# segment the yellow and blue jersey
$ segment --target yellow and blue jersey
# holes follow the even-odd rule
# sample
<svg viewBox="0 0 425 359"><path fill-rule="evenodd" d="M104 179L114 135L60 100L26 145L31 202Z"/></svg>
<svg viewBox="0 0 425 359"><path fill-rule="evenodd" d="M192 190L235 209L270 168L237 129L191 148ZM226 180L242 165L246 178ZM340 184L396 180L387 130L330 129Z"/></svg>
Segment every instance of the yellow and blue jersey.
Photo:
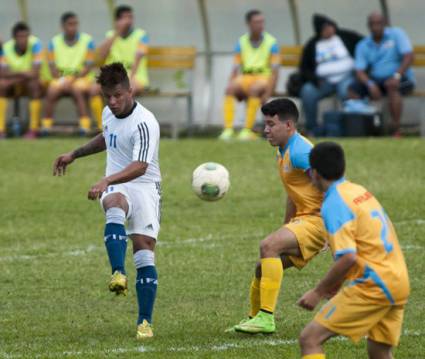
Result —
<svg viewBox="0 0 425 359"><path fill-rule="evenodd" d="M262 36L262 40L255 48L250 39L250 35L248 33L241 36L236 45L234 50L235 54L234 59L234 63L241 66L242 72L246 74L257 74L270 75L272 68L279 66L280 62L278 42L273 36L266 32L264 32Z"/></svg>
<svg viewBox="0 0 425 359"><path fill-rule="evenodd" d="M27 71L31 70L34 65L40 65L43 60L43 49L41 41L37 37L30 35L28 39L28 43L27 48L24 54L18 54L16 51L16 44L14 38L6 42L3 47L4 55L4 65L8 67L11 71L16 72Z"/></svg>
<svg viewBox="0 0 425 359"><path fill-rule="evenodd" d="M362 186L340 179L332 184L325 194L321 212L329 237L329 241L335 260L348 253L356 253L356 263L348 274L346 279L350 280L349 286L357 286L362 293L363 297L375 302L387 301L392 304L405 304L410 290L407 268L393 225L382 207L375 197Z"/></svg>
<svg viewBox="0 0 425 359"><path fill-rule="evenodd" d="M65 40L64 34L58 34L48 43L48 57L49 63L55 63L62 75L73 75L81 71L85 65L88 66L94 64L95 46L94 41L90 35L83 33L77 33L75 41L71 46Z"/></svg>
<svg viewBox="0 0 425 359"><path fill-rule="evenodd" d="M136 28L131 30L127 36L123 37L120 36L115 39L111 47L108 55L105 61L105 64L109 64L115 62L121 62L129 72L130 71L135 61L136 55L140 54L144 55L141 60L137 70L136 77L137 81L144 86L149 86L147 55L149 51L149 38L147 34L143 29ZM106 37L108 38L114 36L114 31L112 30L107 32Z"/></svg>
<svg viewBox="0 0 425 359"><path fill-rule="evenodd" d="M313 146L311 142L297 132L290 137L288 142L284 148L279 147L277 153L280 176L288 196L296 206L296 216L307 215L315 215L320 216L320 210L322 203L323 195L318 189L313 186L308 172L310 171L309 155Z"/></svg>

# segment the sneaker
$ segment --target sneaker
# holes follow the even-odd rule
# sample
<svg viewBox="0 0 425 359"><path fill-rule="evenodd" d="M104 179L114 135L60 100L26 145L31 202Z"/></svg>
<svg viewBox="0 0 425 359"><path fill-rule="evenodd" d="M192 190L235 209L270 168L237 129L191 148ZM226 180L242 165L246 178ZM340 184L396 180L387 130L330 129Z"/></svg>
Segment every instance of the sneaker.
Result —
<svg viewBox="0 0 425 359"><path fill-rule="evenodd" d="M239 133L237 137L238 140L245 141L257 140L258 139L258 135L251 130L246 128L243 128Z"/></svg>
<svg viewBox="0 0 425 359"><path fill-rule="evenodd" d="M233 129L231 128L226 128L228 129L224 129L222 133L220 134L219 139L222 140L227 141L233 139L234 135L235 134Z"/></svg>
<svg viewBox="0 0 425 359"><path fill-rule="evenodd" d="M109 290L116 293L116 295L122 295L126 296L128 291L127 286L127 279L126 275L118 271L115 271L112 276L109 285Z"/></svg>
<svg viewBox="0 0 425 359"><path fill-rule="evenodd" d="M78 131L78 135L81 137L88 137L90 133L91 132L87 129L80 127Z"/></svg>
<svg viewBox="0 0 425 359"><path fill-rule="evenodd" d="M236 330L235 327L241 325L245 323L251 319L253 318L248 317L243 319L239 322L239 323L230 327L226 329L225 330L226 333L233 332L237 331Z"/></svg>
<svg viewBox="0 0 425 359"><path fill-rule="evenodd" d="M39 137L49 137L51 134L51 130L50 128L46 128L42 127L39 132Z"/></svg>
<svg viewBox="0 0 425 359"><path fill-rule="evenodd" d="M137 340L142 340L150 338L154 337L153 336L153 328L151 324L146 320L143 320L143 322L137 326L137 332L136 336Z"/></svg>
<svg viewBox="0 0 425 359"><path fill-rule="evenodd" d="M273 314L271 314L260 311L255 317L241 324L235 326L235 331L240 332L255 334L260 333L269 334L274 333L276 329L275 326L274 318Z"/></svg>
<svg viewBox="0 0 425 359"><path fill-rule="evenodd" d="M400 139L402 136L400 131L398 130L393 133L393 138Z"/></svg>
<svg viewBox="0 0 425 359"><path fill-rule="evenodd" d="M29 130L25 133L24 138L27 139L36 139L37 137L37 132L34 130Z"/></svg>

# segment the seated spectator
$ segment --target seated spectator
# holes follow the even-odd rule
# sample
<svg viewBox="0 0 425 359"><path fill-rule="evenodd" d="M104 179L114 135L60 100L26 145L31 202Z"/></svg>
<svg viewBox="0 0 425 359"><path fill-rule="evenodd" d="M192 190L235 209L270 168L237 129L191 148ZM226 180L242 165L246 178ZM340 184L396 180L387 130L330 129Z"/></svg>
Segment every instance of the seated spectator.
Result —
<svg viewBox="0 0 425 359"><path fill-rule="evenodd" d="M224 102L224 129L219 138L223 140L228 140L234 137L234 131L233 127L235 112L235 99L239 101L247 100L245 127L238 135L238 139L243 140L249 140L258 138L252 130L255 123L257 111L261 104L266 102L273 92L275 88L277 80L279 67L279 49L275 38L264 30L264 16L259 10L252 10L247 13L245 17L249 32L241 37L236 45L235 64L226 91Z"/></svg>
<svg viewBox="0 0 425 359"><path fill-rule="evenodd" d="M48 86L45 105L45 116L42 120L42 132L46 134L50 132L53 122L53 115L55 106L58 100L63 96L71 96L76 103L79 120L80 131L83 135L90 130L91 124L86 103L86 98L89 94L90 89L93 85L94 73L91 71L94 64L94 53L95 47L91 36L85 33L79 33L78 24L79 26L77 15L71 12L65 12L61 18L61 23L63 32L55 36L50 42L48 48L48 54L49 66L53 79Z"/></svg>
<svg viewBox="0 0 425 359"><path fill-rule="evenodd" d="M411 65L413 61L413 51L412 46L408 37L402 29L394 27L388 27L387 22L384 16L375 12L368 16L368 25L371 35L362 40L357 46L355 57L355 65L357 78L357 82L351 87L350 97L355 98L368 96L373 100L379 100L382 96L386 94L389 100L389 106L392 119L392 132L395 137L400 137L400 122L402 111L402 96L412 92L415 85L415 80Z"/></svg>
<svg viewBox="0 0 425 359"><path fill-rule="evenodd" d="M141 94L149 84L147 64L148 42L149 41L147 33L140 28L134 28L134 22L133 11L131 7L123 5L116 8L115 13L115 29L107 32L106 39L99 47L99 57L107 64L115 62L121 62L127 69L131 84L134 94Z"/></svg>
<svg viewBox="0 0 425 359"><path fill-rule="evenodd" d="M304 82L300 94L306 119L306 130L309 135L317 136L321 134L321 130L317 123L318 111L318 102L322 99L330 96L336 93L339 99L344 101L348 96L348 88L354 78L354 53L356 44L362 39L362 36L355 32L343 29L339 29L336 23L332 20L322 15L315 14L313 17L313 24L315 35L308 41L304 47L300 65L300 72Z"/></svg>
<svg viewBox="0 0 425 359"><path fill-rule="evenodd" d="M31 35L29 26L23 22L17 22L12 29L12 39L6 42L3 47L4 56L0 82L0 126L1 132L0 136L4 137L7 108L7 97L14 96L27 96L30 98L29 107L30 118L29 129L25 136L27 138L35 138L39 127L41 106L42 86L40 78L40 69L42 61L42 45L40 40L36 36Z"/></svg>

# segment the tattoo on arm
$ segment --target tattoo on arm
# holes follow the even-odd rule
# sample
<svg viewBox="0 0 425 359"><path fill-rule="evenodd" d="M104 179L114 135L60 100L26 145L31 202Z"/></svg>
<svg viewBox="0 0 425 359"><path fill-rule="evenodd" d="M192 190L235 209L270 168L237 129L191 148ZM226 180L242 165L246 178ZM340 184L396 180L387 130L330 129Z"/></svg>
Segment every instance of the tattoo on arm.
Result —
<svg viewBox="0 0 425 359"><path fill-rule="evenodd" d="M87 156L93 154L104 151L106 148L106 144L104 139L103 134L99 134L95 137L89 142L83 146L73 151L73 156L75 159L81 157Z"/></svg>

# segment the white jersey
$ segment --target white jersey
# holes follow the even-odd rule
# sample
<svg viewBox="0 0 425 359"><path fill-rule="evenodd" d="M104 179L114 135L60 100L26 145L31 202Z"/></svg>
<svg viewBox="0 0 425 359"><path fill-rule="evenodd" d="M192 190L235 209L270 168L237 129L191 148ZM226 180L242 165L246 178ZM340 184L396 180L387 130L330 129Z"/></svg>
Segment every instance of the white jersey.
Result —
<svg viewBox="0 0 425 359"><path fill-rule="evenodd" d="M106 177L122 170L133 162L138 161L148 163L148 167L144 175L132 180L131 183L152 183L161 181L161 177L159 165L159 146L160 134L159 125L154 115L139 103L135 102L131 112L127 117L121 118L115 116L107 106L104 109L102 114L103 134L106 144L107 150Z"/></svg>

